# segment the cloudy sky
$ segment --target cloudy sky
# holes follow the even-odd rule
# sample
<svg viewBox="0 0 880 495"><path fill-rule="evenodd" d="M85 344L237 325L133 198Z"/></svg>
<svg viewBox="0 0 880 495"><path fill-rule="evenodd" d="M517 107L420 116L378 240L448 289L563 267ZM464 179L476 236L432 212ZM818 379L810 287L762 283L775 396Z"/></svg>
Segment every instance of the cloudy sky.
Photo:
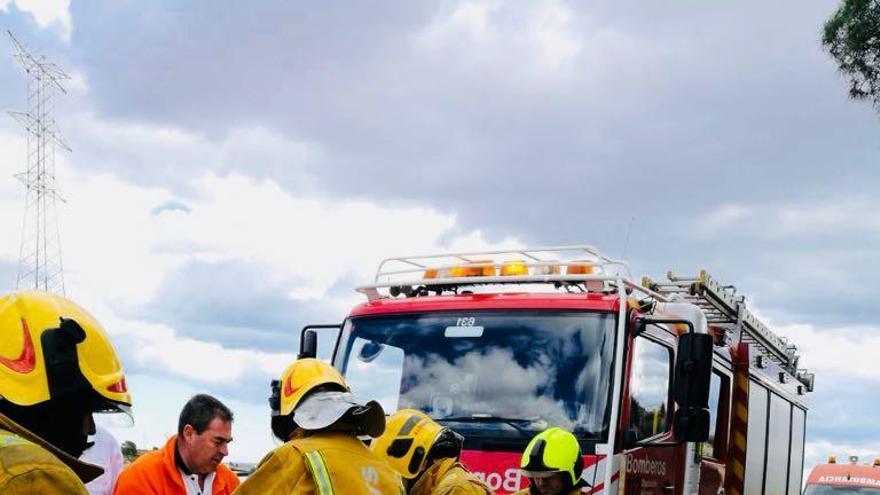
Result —
<svg viewBox="0 0 880 495"><path fill-rule="evenodd" d="M227 400L239 415L231 460L256 461L272 445L266 419L267 382L293 358L298 330L305 323L340 321L359 297L351 288L367 280L379 259L386 255L501 246L588 243L629 260L636 274L693 273L704 267L749 295L760 315L801 347L803 364L818 374L808 422L808 466L830 453L875 455L880 441L875 419L880 402L872 393L880 384L880 326L874 304L880 261L880 201L877 197L880 118L865 104L846 100L846 85L819 44L821 26L837 1L708 3L523 1L355 2L111 2L0 0L0 26L64 67L72 76L55 116L74 153L58 156L58 177L66 201L60 212L67 293L104 321L123 358L136 403L136 427L114 432L143 446L156 445L174 429L178 409L189 394L206 390ZM11 118L0 119L0 219L8 226L0 241L0 290L14 288L25 190L12 176L25 168L25 134ZM24 109L27 81L4 37L0 59L0 109Z"/></svg>

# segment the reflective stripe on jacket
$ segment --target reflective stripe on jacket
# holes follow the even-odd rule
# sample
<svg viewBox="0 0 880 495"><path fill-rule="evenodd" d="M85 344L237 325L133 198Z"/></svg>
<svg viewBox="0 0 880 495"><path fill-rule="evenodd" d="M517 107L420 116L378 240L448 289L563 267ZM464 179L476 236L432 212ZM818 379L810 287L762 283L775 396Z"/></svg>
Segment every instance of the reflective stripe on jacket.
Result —
<svg viewBox="0 0 880 495"><path fill-rule="evenodd" d="M409 495L495 495L490 487L468 471L465 467L454 459L446 458L435 463L426 470L409 492Z"/></svg>
<svg viewBox="0 0 880 495"><path fill-rule="evenodd" d="M81 462L44 441L31 432L0 414L0 495L42 495L46 494L71 495L89 495L83 483L100 475L102 471L99 467Z"/></svg>
<svg viewBox="0 0 880 495"><path fill-rule="evenodd" d="M381 459L371 451L356 437L350 434L320 432L307 437L296 438L275 449L262 460L256 470L240 487L235 495L405 495L400 477Z"/></svg>

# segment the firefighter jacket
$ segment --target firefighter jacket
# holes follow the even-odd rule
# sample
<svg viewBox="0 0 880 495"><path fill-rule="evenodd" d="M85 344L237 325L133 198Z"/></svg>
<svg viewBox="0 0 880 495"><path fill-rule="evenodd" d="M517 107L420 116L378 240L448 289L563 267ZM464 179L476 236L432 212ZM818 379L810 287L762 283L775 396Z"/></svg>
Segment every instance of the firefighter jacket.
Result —
<svg viewBox="0 0 880 495"><path fill-rule="evenodd" d="M4 495L88 495L84 483L90 481L100 475L103 471L100 467L82 462L63 452L0 413L0 492Z"/></svg>
<svg viewBox="0 0 880 495"><path fill-rule="evenodd" d="M188 491L183 479L183 475L177 466L175 459L175 454L177 447L177 434L168 440L163 448L149 452L141 456L121 472L115 486L114 495L187 495ZM211 486L212 493L203 495L230 495L240 483L237 477L225 464L218 464Z"/></svg>
<svg viewBox="0 0 880 495"><path fill-rule="evenodd" d="M435 463L424 471L416 483L409 491L409 495L494 495L493 491L478 478L471 473L455 459L445 458Z"/></svg>
<svg viewBox="0 0 880 495"><path fill-rule="evenodd" d="M234 495L405 495L399 475L371 451L355 436L349 433L318 432L305 437L300 429L293 439L273 451L262 460L255 471L240 487Z"/></svg>

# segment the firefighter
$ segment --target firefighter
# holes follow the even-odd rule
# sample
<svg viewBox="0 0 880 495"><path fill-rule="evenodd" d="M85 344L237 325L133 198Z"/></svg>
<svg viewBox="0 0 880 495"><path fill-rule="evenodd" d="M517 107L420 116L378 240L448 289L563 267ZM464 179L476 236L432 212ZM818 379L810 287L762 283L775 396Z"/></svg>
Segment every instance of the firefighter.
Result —
<svg viewBox="0 0 880 495"><path fill-rule="evenodd" d="M77 460L88 446L87 436L96 432L92 414L98 412L128 412L131 402L120 363L102 327L90 314L64 297L37 291L21 291L0 298L0 493L8 495L55 494L89 495L84 485L104 472L102 468Z"/></svg>
<svg viewBox="0 0 880 495"><path fill-rule="evenodd" d="M371 449L386 460L405 480L408 495L494 495L493 491L464 467L458 460L461 452L463 438L452 430L438 424L420 410L404 409L389 417L385 432L371 443Z"/></svg>
<svg viewBox="0 0 880 495"><path fill-rule="evenodd" d="M256 470L236 491L236 495L289 495L302 494L331 495L335 494L356 495L403 495L403 486L398 475L357 438L362 435L377 437L385 430L385 413L378 402L372 401L365 404L355 399L341 375L331 366L317 359L307 358L295 361L283 373L280 380L272 383L273 393L269 401L273 411L272 428L274 435L285 443L267 455L259 464Z"/></svg>
<svg viewBox="0 0 880 495"><path fill-rule="evenodd" d="M521 472L529 478L530 486L514 495L572 495L581 493L583 488L589 485L581 478L583 470L583 459L579 444L576 438L572 433L557 427L552 427L536 435L527 445L520 462Z"/></svg>

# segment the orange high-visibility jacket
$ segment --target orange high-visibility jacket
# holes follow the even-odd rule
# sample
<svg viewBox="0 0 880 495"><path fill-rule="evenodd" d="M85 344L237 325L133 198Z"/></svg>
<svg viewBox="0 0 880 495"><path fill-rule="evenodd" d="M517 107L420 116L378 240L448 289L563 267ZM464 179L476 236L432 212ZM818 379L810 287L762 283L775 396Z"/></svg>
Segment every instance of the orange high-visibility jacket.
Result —
<svg viewBox="0 0 880 495"><path fill-rule="evenodd" d="M140 457L120 473L114 491L114 495L186 495L186 490L182 476L175 463L175 453L177 436L173 435L162 449L147 453ZM237 477L227 466L219 464L212 485L212 495L230 495L240 483Z"/></svg>

